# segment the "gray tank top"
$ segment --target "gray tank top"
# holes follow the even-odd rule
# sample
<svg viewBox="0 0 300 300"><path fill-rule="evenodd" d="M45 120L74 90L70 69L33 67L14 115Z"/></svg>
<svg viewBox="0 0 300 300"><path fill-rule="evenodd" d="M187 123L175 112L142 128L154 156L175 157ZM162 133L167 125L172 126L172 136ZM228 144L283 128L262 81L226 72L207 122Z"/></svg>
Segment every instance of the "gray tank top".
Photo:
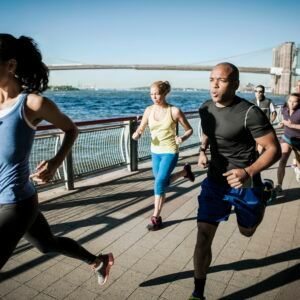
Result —
<svg viewBox="0 0 300 300"><path fill-rule="evenodd" d="M17 102L11 111L0 119L0 199L0 204L15 203L33 196L36 192L34 187L29 178L29 157L33 142L35 133L35 130L28 125L24 118L23 109L27 97L27 93L21 93L18 97Z"/></svg>

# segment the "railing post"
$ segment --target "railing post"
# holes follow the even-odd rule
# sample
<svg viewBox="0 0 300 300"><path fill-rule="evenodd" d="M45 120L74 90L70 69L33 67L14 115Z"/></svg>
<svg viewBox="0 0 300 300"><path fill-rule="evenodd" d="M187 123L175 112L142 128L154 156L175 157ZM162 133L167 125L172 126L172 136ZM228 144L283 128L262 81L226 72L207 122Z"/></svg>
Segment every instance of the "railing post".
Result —
<svg viewBox="0 0 300 300"><path fill-rule="evenodd" d="M128 169L130 172L139 170L138 169L138 142L134 140L131 138L133 133L135 132L137 125L137 121L135 120L130 120L126 129L127 129L125 132L127 138L125 139L126 143L127 146L128 144L128 154L127 159Z"/></svg>
<svg viewBox="0 0 300 300"><path fill-rule="evenodd" d="M65 181L65 186L67 190L74 190L74 181L73 162L72 155L72 151L71 149L63 162L63 169ZM61 134L60 137L61 141L63 140L64 134Z"/></svg>

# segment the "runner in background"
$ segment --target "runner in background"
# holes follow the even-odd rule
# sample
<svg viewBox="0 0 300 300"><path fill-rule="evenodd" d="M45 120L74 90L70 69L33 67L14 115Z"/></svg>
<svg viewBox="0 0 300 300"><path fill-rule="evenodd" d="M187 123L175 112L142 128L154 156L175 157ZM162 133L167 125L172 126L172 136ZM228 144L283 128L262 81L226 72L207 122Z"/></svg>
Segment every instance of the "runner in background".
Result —
<svg viewBox="0 0 300 300"><path fill-rule="evenodd" d="M190 164L186 164L182 170L176 173L172 174L178 160L179 150L179 144L187 140L192 134L193 130L182 111L178 108L169 104L166 100L166 96L170 92L171 87L168 81L156 81L151 85L150 94L152 100L154 104L146 108L141 123L131 138L138 140L142 135L148 125L151 133L151 146L152 166L155 179L154 188L154 211L147 228L152 231L161 229L163 225L161 215L162 208L166 198L166 189L170 184L181 177L187 178L192 182L196 179L191 169ZM181 137L176 135L176 128L178 123L184 128L184 133Z"/></svg>
<svg viewBox="0 0 300 300"><path fill-rule="evenodd" d="M285 174L285 168L290 155L293 149L295 156L295 163L293 166L296 176L296 180L300 183L300 93L293 93L290 94L286 103L282 109L282 119L281 126L284 127L284 132L282 136L280 141L281 145L282 154L277 173L277 184L276 188L277 192L282 192L282 187L283 181Z"/></svg>

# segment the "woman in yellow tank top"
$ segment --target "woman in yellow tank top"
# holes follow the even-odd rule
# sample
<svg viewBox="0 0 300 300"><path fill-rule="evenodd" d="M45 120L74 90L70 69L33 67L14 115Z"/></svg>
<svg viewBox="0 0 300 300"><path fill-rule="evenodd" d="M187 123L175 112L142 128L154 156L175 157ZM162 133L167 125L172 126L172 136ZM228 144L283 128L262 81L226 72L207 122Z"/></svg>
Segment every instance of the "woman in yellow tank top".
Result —
<svg viewBox="0 0 300 300"><path fill-rule="evenodd" d="M191 170L191 166L187 163L182 170L171 175L176 165L178 160L179 144L183 142L192 135L193 130L181 110L174 106L172 106L166 102L166 97L171 88L168 81L156 81L151 86L150 95L154 104L146 108L141 123L135 132L132 137L135 141L139 139L148 124L151 134L151 146L152 166L155 179L154 192L154 210L150 224L146 227L150 230L159 230L162 226L162 219L160 215L163 204L166 198L165 191L168 185L181 177L187 178L193 182L195 178ZM176 136L176 127L179 122L184 129L185 133L181 136Z"/></svg>

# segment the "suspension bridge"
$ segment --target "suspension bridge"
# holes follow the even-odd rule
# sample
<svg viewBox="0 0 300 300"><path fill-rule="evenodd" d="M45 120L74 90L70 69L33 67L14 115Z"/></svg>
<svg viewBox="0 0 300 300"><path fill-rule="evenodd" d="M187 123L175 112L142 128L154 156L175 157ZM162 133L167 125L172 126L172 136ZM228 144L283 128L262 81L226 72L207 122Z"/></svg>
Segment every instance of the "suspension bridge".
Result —
<svg viewBox="0 0 300 300"><path fill-rule="evenodd" d="M260 67L248 67L238 66L239 70L243 73L266 74L271 75L271 87L274 94L284 95L290 93L294 82L297 76L300 76L300 48L298 48L294 42L286 42L272 49L272 68ZM153 64L62 64L60 65L48 65L49 69L53 71L74 70L114 70L143 70L188 71L211 71L214 66L208 65L175 65Z"/></svg>

